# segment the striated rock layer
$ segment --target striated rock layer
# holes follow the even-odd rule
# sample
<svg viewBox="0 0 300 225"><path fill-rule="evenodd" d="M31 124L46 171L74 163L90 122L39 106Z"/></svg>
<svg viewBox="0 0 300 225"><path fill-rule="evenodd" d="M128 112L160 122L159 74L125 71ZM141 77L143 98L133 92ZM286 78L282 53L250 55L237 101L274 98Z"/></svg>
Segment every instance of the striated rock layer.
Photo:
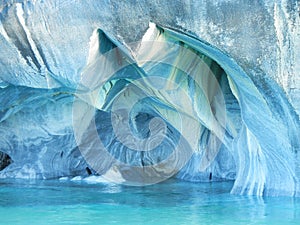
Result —
<svg viewBox="0 0 300 225"><path fill-rule="evenodd" d="M66 1L2 1L0 8L0 154L0 177L46 179L68 176L98 174L113 182L120 182L131 185L144 185L156 183L174 176L180 179L196 182L235 180L232 193L239 194L300 196L299 180L300 172L299 146L300 80L299 75L300 31L299 4L295 1L262 1L258 2L232 1L219 1L212 3L205 1L125 1L85 1L75 3Z"/></svg>

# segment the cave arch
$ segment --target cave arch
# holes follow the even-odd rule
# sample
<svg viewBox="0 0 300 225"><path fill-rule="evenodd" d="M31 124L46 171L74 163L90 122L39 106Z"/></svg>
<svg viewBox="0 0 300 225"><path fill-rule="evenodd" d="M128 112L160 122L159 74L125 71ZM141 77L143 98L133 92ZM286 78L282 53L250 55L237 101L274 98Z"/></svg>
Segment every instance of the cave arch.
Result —
<svg viewBox="0 0 300 225"><path fill-rule="evenodd" d="M119 93L120 88L126 87L126 82L118 86L118 81L123 79L130 83L138 77L147 77L147 72L155 74L159 71L167 71L167 77L174 80L179 79L174 71L168 69L162 62L162 58L172 59L175 67L182 63L190 64L189 55L180 55L181 51L177 49L173 50L170 43L180 46L206 58L213 71L218 68L224 78L223 85L230 97L235 103L239 120L237 132L231 132L229 123L224 128L226 134L223 143L229 151L234 161L236 173L234 186L231 193L262 195L264 194L271 195L282 194L295 195L297 188L297 176L293 162L294 155L288 135L289 133L284 121L274 115L268 99L239 65L228 55L204 41L176 30L157 25L151 24L142 41L137 45L139 50L132 51L101 29L94 32L95 40L90 48L90 55L87 67L83 73L82 77L95 77L99 74L104 74L108 71L115 71L115 68L129 63L137 73L128 78L124 71L115 75L110 74L100 81L101 85L94 85L98 90L84 100L95 106L98 110L110 111L110 106L116 97L110 93ZM208 125L211 118L208 114L202 113L199 122L206 127L211 134L218 134L218 130L214 130ZM191 89L190 83L183 87L190 93ZM113 55L112 59L104 55L108 52ZM103 62L112 62L108 68ZM187 166L188 172L193 172L191 166ZM197 99L201 94L191 100L197 103ZM207 177L211 179L212 175L210 170ZM100 92L102 96L101 100L97 99ZM160 114L164 114L164 110L158 110ZM162 43L160 47L156 46L158 42ZM218 115L218 110L215 110L214 115ZM176 127L174 120L170 122ZM207 161L213 161L214 157ZM232 173L229 177L233 179ZM195 164L194 168L200 165ZM149 63L150 61L159 63ZM107 60L102 61L103 57Z"/></svg>

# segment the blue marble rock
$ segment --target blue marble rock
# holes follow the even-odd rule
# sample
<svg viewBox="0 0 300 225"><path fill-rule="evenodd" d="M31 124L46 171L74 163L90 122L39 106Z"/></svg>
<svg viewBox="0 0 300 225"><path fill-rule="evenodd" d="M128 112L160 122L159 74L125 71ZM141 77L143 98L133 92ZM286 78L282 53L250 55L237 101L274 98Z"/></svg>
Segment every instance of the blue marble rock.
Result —
<svg viewBox="0 0 300 225"><path fill-rule="evenodd" d="M0 178L50 179L64 177L99 175L110 181L131 185L149 185L174 177L193 182L204 182L234 180L233 194L300 196L300 160L298 155L299 147L300 80L298 74L300 62L300 29L299 6L296 1L264 1L249 3L242 1L174 1L170 4L166 2L128 1L105 1L101 2L86 0L75 3L68 1L12 1L4 0L0 6Z"/></svg>

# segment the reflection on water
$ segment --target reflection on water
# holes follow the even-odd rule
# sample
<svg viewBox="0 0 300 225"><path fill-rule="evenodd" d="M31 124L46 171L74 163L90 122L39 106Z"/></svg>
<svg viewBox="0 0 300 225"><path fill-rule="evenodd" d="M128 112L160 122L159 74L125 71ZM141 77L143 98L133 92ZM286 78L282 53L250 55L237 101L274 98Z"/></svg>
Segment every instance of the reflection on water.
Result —
<svg viewBox="0 0 300 225"><path fill-rule="evenodd" d="M214 223L223 224L289 224L297 224L300 218L300 199L287 197L273 198L266 198L247 196L237 196L229 194L233 184L232 182L201 183L193 183L170 180L156 185L141 187L122 186L105 183L89 184L82 181L32 181L0 180L0 208L1 222L8 224L59 224L154 224L210 224Z"/></svg>

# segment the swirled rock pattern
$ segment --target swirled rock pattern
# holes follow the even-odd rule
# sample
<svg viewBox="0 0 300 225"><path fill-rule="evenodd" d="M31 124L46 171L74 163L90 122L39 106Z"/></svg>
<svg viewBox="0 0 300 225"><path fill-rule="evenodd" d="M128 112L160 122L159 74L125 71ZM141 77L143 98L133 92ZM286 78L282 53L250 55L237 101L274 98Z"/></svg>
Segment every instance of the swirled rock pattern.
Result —
<svg viewBox="0 0 300 225"><path fill-rule="evenodd" d="M125 2L109 1L98 2L86 0L75 3L67 1L5 1L0 4L0 151L12 160L0 172L0 177L44 179L81 175L99 174L113 181L136 185L150 184L175 176L180 179L197 182L224 180L235 180L232 193L238 194L299 196L300 163L298 154L300 142L299 115L300 81L298 76L300 55L299 6L296 1L264 1L248 4L243 1L221 1L214 3L203 1L173 1L171 5L164 2L129 1Z"/></svg>

